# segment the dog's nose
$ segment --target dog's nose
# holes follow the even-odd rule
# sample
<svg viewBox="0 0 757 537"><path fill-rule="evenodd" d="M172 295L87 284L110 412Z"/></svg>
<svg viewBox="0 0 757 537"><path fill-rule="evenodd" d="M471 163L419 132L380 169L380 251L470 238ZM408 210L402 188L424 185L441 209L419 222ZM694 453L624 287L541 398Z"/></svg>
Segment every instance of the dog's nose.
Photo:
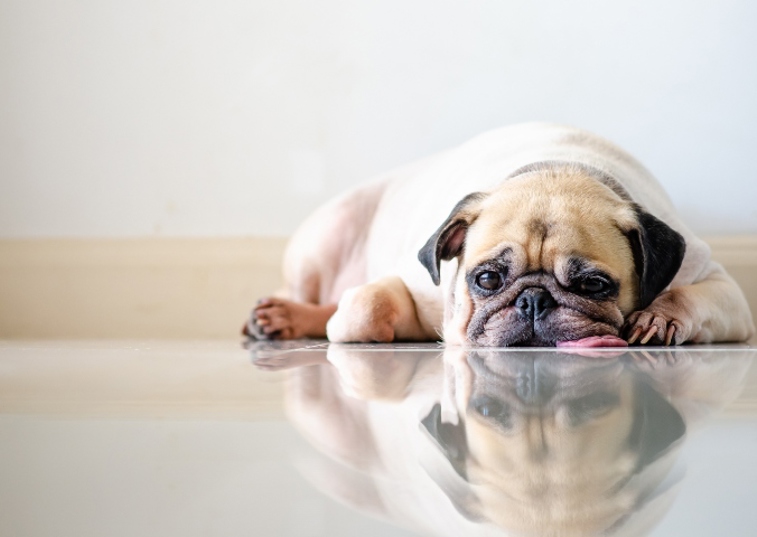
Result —
<svg viewBox="0 0 757 537"><path fill-rule="evenodd" d="M557 380L541 360L536 360L530 368L520 371L515 380L515 392L519 400L524 404L530 406L541 406L549 402L555 395L558 391L557 386Z"/></svg>
<svg viewBox="0 0 757 537"><path fill-rule="evenodd" d="M520 315L526 318L534 320L539 320L544 319L557 304L553 297L547 290L537 287L531 287L524 290L516 299L515 305Z"/></svg>

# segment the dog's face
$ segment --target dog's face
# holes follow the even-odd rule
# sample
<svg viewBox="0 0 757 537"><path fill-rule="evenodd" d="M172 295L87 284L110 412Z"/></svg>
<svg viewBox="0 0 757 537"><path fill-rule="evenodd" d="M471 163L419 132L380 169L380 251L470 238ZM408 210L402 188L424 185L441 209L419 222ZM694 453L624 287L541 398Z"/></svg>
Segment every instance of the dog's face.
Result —
<svg viewBox="0 0 757 537"><path fill-rule="evenodd" d="M576 384L562 385L559 368L538 360L530 368L527 358L513 361L520 367L507 367L503 377L485 371L476 375L467 407L465 423L469 454L468 479L475 484L479 505L486 517L523 535L594 535L609 527L624 515L628 506L634 504L634 491L621 490L618 486L633 474L637 459L637 451L628 447L628 438L633 427L635 395L630 375L620 375L614 363L595 362L597 370L588 369L575 376ZM486 368L484 363L476 364L474 359L473 367Z"/></svg>
<svg viewBox="0 0 757 537"><path fill-rule="evenodd" d="M475 520L492 522L519 535L600 535L648 500L645 496L665 478L687 429L680 413L639 375L616 359L599 361L566 354L543 355L523 352L506 355L477 350L456 362L455 405L459 413L455 424L435 409L421 422L456 471L469 486L456 489L450 499L465 516Z"/></svg>
<svg viewBox="0 0 757 537"><path fill-rule="evenodd" d="M585 168L566 165L537 168L505 181L499 189L487 194L473 194L462 200L418 255L436 283L440 283L440 261L457 259L450 282L444 282L449 292L445 309L444 336L447 343L464 343L480 346L553 346L562 341L574 341L597 336L618 336L626 315L649 304L670 282L680 267L684 251L683 238L668 226L647 213Z"/></svg>

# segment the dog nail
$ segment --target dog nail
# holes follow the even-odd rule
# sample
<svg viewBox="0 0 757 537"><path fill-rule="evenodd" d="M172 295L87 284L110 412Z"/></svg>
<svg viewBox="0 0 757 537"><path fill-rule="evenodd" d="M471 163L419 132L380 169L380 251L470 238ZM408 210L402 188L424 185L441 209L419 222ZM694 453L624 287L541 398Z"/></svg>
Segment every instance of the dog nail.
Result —
<svg viewBox="0 0 757 537"><path fill-rule="evenodd" d="M656 334L657 330L657 328L655 327L651 327L644 337L640 342L643 345L650 341L652 337Z"/></svg>
<svg viewBox="0 0 757 537"><path fill-rule="evenodd" d="M646 350L642 350L641 353L646 362L652 367L654 368L657 364L658 360L648 352Z"/></svg>
<svg viewBox="0 0 757 537"><path fill-rule="evenodd" d="M670 346L673 340L676 329L675 325L672 325L668 328L666 336L665 343L666 346Z"/></svg>
<svg viewBox="0 0 757 537"><path fill-rule="evenodd" d="M628 344L633 344L637 339L641 333L642 332L642 328L637 328L632 335L628 340Z"/></svg>

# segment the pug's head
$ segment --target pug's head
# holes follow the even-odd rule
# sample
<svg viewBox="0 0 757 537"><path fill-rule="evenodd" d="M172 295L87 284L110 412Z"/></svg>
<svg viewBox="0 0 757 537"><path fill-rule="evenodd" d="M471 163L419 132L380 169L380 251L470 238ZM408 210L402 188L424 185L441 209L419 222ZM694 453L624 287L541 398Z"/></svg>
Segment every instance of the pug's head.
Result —
<svg viewBox="0 0 757 537"><path fill-rule="evenodd" d="M498 347L511 346L554 346L560 342L587 340L600 336L618 336L626 316L635 310L645 308L672 281L683 260L685 244L681 235L634 203L618 183L599 170L574 163L547 162L531 165L516 172L498 188L488 193L473 193L462 199L419 252L419 259L437 286L443 282L448 292L445 306L444 337L448 343ZM448 271L442 276L441 261L452 261Z"/></svg>
<svg viewBox="0 0 757 537"><path fill-rule="evenodd" d="M666 510L673 496L671 486L677 477L668 478L687 430L682 416L672 403L654 389L648 378L621 359L598 360L565 353L543 354L516 350L505 355L496 351L479 350L454 358L455 351L445 353L445 361L451 359L455 366L454 405L458 413L452 420L450 409L443 415L439 404L421 421L421 429L427 432L450 465L427 466L427 470L461 514L474 521L489 522L520 536L579 536L647 533L624 530L640 523L650 528Z"/></svg>

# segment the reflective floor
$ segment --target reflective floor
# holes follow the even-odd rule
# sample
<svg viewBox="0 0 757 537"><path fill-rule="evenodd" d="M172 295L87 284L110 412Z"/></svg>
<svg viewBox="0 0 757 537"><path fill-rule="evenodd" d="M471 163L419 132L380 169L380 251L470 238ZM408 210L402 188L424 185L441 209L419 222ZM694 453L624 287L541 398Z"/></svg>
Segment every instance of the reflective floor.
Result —
<svg viewBox="0 0 757 537"><path fill-rule="evenodd" d="M316 340L283 344L256 344L246 349L232 342L0 342L0 536L253 536L560 535L748 536L757 532L757 351L745 346L695 347L622 351L480 350L443 349L436 345L328 345Z"/></svg>

